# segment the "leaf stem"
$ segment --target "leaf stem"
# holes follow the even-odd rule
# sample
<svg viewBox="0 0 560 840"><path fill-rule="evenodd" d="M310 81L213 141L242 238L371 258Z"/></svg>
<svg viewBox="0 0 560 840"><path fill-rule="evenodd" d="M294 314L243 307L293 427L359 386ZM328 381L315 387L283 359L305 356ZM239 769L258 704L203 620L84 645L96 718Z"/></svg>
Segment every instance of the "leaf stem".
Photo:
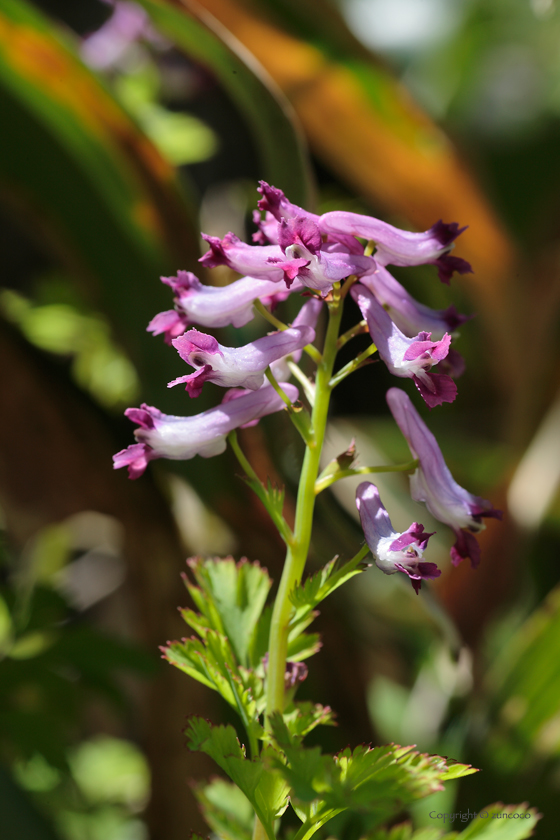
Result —
<svg viewBox="0 0 560 840"><path fill-rule="evenodd" d="M316 495L337 481L346 477L365 474L395 472L413 472L417 467L420 462L416 459L409 462L398 465L376 466L368 466L356 468L350 468L328 475L323 478L319 477L315 484L315 491Z"/></svg>
<svg viewBox="0 0 560 840"><path fill-rule="evenodd" d="M261 481L243 452L239 444L236 431L229 432L228 439L229 443L246 475L246 481L256 494L265 507L284 541L289 545L293 540L293 534L288 524L282 514L274 504L270 497L269 493Z"/></svg>
<svg viewBox="0 0 560 840"><path fill-rule="evenodd" d="M374 343L361 353L353 360L346 365L333 376L329 383L331 388L334 388L348 376L366 363L371 355L375 353L377 349Z"/></svg>
<svg viewBox="0 0 560 840"><path fill-rule="evenodd" d="M360 334L367 333L368 329L366 321L362 320L344 333L340 336L337 342L337 348L340 349L350 340L354 337Z"/></svg>

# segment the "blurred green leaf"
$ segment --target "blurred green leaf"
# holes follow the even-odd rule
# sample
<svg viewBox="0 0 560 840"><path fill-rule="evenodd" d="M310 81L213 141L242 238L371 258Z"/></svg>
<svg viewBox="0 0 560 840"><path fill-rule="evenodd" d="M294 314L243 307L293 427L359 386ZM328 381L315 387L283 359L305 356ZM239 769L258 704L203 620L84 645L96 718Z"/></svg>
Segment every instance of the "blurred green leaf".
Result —
<svg viewBox="0 0 560 840"><path fill-rule="evenodd" d="M63 35L24 0L0 0L0 120L5 128L0 139L0 195L33 234L43 240L74 276L85 282L91 299L119 325L119 338L139 366L147 395L160 391L167 372L173 374L173 360L164 344L147 337L144 328L157 311L169 307L169 299L156 277L181 267L194 268L199 254L198 235L192 224L197 212L187 201L172 167L99 80L79 59L67 33Z"/></svg>
<svg viewBox="0 0 560 840"><path fill-rule="evenodd" d="M132 73L120 75L115 81L115 91L121 102L139 122L148 136L167 160L175 166L200 162L212 157L218 149L218 139L214 132L198 118L186 113L170 111L158 104L155 97L157 90L157 76L153 67L147 63L144 67L134 68Z"/></svg>
<svg viewBox="0 0 560 840"><path fill-rule="evenodd" d="M214 779L210 784L195 788L195 795L203 811L206 821L215 834L224 840L249 840L252 836L254 817L254 812L250 802L237 786L221 779Z"/></svg>
<svg viewBox="0 0 560 840"><path fill-rule="evenodd" d="M544 602L517 631L501 651L487 676L487 687L490 691L491 717L494 724L489 745L489 757L498 765L510 771L526 763L528 751L535 756L560 757L560 587L552 591Z"/></svg>
<svg viewBox="0 0 560 840"><path fill-rule="evenodd" d="M505 806L501 803L495 803L480 810L478 815L466 829L457 835L457 840L472 840L472 838L480 838L480 840L522 840L533 835L536 824L541 817L536 810L528 808L527 803Z"/></svg>
<svg viewBox="0 0 560 840"><path fill-rule="evenodd" d="M172 0L138 0L147 11L155 27L189 56L208 68L219 80L244 118L253 136L263 178L286 192L292 201L308 207L312 199L311 178L305 143L294 120L295 116L289 104L259 65L202 5L195 2L177 3Z"/></svg>
<svg viewBox="0 0 560 840"><path fill-rule="evenodd" d="M72 750L70 765L73 776L81 790L90 802L108 802L121 803L135 811L139 810L146 804L150 787L150 775L148 766L143 755L135 745L129 741L105 736L100 736L92 740L81 743Z"/></svg>

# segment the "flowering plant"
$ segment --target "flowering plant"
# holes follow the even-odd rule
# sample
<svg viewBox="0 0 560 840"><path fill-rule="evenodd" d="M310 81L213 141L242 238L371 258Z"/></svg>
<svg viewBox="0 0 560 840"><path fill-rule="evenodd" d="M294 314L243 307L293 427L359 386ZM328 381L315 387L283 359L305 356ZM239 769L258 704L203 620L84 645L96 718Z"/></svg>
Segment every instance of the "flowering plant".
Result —
<svg viewBox="0 0 560 840"><path fill-rule="evenodd" d="M281 191L261 181L254 245L245 244L231 233L222 238L204 236L210 247L200 262L207 267L226 265L245 276L225 287L205 286L188 271L163 280L174 293L174 309L156 315L147 329L163 337L194 370L168 384L184 384L190 397L197 398L207 381L228 388L220 405L190 417L169 416L147 405L125 411L136 425L136 443L114 456L115 468L127 466L131 479L139 478L151 460L215 456L230 446L286 544L286 560L274 604L265 604L273 581L256 561L195 557L187 562L193 579L184 579L198 612L185 608L181 614L196 636L166 644L163 655L172 664L221 695L240 717L246 736L240 744L233 726L218 726L194 716L185 729L189 748L209 754L232 782L215 781L197 792L211 829L220 837L277 837L280 819L290 804L302 824L293 837L306 840L342 812L360 812L370 832L417 800L443 788L443 782L476 772L471 766L393 744L381 747L361 746L330 756L301 744L315 726L333 724L331 708L296 700L297 687L308 673L304 661L319 650L319 636L307 632L319 604L334 590L367 568L369 553L382 573L406 575L418 594L424 581L438 578L440 570L424 556L431 535L416 521L401 533L395 531L375 485L366 480L357 488L356 503L365 536L364 546L345 564L332 559L318 572L303 580L311 539L316 495L344 477L391 471L409 473L412 498L456 533L450 557L454 565L468 557L475 568L481 555L475 534L484 527L483 518L501 516L491 503L462 489L451 476L435 439L402 389L392 387L387 394L388 407L409 445L412 461L392 466L356 466L353 446L321 470L321 458L332 391L376 352L394 376L411 379L430 409L455 398L463 361L453 346L455 328L467 319L452 308L437 312L414 300L385 267L434 264L446 284L454 271L471 272L469 264L449 254L462 228L440 222L424 233L409 233L372 218L348 212L331 212L318 216L292 204ZM284 409L305 443L293 528L284 517L284 490L262 483L240 446L235 431ZM227 347L197 328L240 327L259 314L276 330L240 348ZM369 333L372 343L348 363L336 370L337 352L360 333ZM303 293L304 302L290 327L271 311L289 296ZM363 318L341 335L342 310L353 298ZM314 376L307 375L299 363L304 352L316 367ZM319 320L326 315L323 345L318 347Z"/></svg>

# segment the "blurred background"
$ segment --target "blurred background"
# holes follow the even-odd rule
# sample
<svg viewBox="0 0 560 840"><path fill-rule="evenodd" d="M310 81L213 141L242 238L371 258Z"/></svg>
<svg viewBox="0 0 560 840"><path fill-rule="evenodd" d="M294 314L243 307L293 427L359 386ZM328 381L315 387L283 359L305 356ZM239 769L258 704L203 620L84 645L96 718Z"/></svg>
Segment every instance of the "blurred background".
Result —
<svg viewBox="0 0 560 840"><path fill-rule="evenodd" d="M220 400L211 388L193 405L180 389L168 391L165 383L183 372L178 355L144 330L152 315L171 306L169 291L157 279L189 268L206 281L223 285L235 278L226 268L203 275L196 262L202 251L199 231L250 237L259 177L283 189L293 202L320 212L341 209L373 214L407 229L424 230L440 218L469 226L455 252L472 262L475 273L440 285L431 266L394 272L423 303L477 316L463 326L456 345L467 361L457 400L426 415L457 481L505 510L504 524L492 522L481 536L483 559L479 570L449 565L450 535L440 526L430 557L446 571L417 598L408 583L371 570L328 600L317 623L325 643L300 694L336 708L340 726L317 735L331 751L363 741L413 743L484 769L418 805L412 816L416 826L431 825L430 810L479 810L492 801L529 802L545 813L537 837L557 838L555 807L560 794L560 351L560 13L554 0L141 0L139 4L104 0L0 0L0 327L2 398L0 417L0 809L5 840L180 840L192 828L205 834L191 782L215 772L210 762L185 751L181 731L188 713L229 721L228 712L211 693L159 660L158 645L186 634L176 608L189 600L180 578L188 554L231 554L260 560L277 580L283 563L282 545L228 453L207 461L157 462L138 483L111 469L111 454L132 442L132 426L121 414L143 400L173 414L196 413ZM354 436L362 465L408 459L408 449L384 407L389 375L377 365L352 376L335 392L325 460L340 454ZM288 517L293 509L301 450L282 416L274 416L242 434L243 447L260 474L286 483ZM312 565L355 553L360 543L351 482L341 482L319 499ZM432 523L409 498L406 479L395 475L380 482L383 498L399 531L416 518ZM255 321L239 331L222 330L223 344L249 341L267 329ZM338 825L338 837L360 837L360 822ZM349 310L347 328L359 317Z"/></svg>

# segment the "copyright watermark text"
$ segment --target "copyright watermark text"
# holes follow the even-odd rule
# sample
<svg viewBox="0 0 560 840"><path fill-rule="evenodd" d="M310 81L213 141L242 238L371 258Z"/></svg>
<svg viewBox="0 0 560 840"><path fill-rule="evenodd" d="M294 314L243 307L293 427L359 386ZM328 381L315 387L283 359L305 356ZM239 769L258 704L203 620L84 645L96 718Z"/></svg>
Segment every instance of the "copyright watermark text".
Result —
<svg viewBox="0 0 560 840"><path fill-rule="evenodd" d="M477 817L481 819L530 819L533 815L529 812L515 812L511 813L503 812L494 812L484 810L480 812L470 812L470 809L466 812L438 812L434 810L429 813L431 819L443 820L443 824L457 820L461 822L466 822Z"/></svg>

